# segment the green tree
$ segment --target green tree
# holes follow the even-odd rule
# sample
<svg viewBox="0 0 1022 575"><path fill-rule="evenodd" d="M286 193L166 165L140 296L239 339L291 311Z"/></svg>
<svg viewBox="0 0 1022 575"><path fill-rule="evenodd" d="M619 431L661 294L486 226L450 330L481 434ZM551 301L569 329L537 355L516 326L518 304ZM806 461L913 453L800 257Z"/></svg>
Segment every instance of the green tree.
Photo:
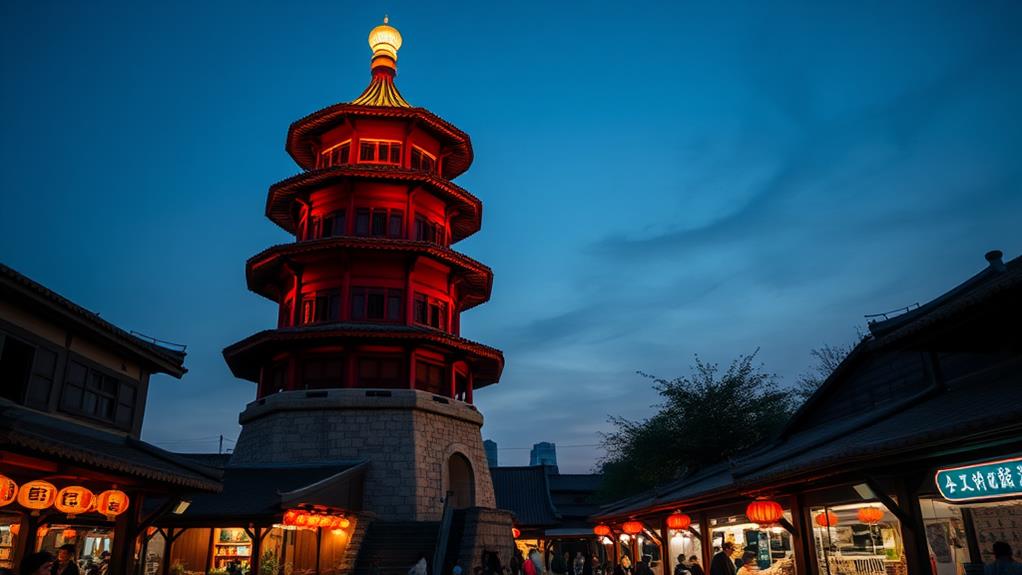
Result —
<svg viewBox="0 0 1022 575"><path fill-rule="evenodd" d="M810 353L814 363L807 372L800 374L795 383L795 391L801 403L810 397L840 364L851 351L852 346L833 346L826 344L819 348L812 349Z"/></svg>
<svg viewBox="0 0 1022 575"><path fill-rule="evenodd" d="M790 416L795 406L794 393L778 385L776 376L764 371L761 364L754 363L756 353L738 356L723 372L718 365L704 362L697 355L689 375L670 380L640 373L650 379L663 400L656 414L642 422L611 416L610 421L616 429L602 436L607 455L599 464L604 476L603 496L610 499L626 496L680 477L727 458L775 436Z"/></svg>

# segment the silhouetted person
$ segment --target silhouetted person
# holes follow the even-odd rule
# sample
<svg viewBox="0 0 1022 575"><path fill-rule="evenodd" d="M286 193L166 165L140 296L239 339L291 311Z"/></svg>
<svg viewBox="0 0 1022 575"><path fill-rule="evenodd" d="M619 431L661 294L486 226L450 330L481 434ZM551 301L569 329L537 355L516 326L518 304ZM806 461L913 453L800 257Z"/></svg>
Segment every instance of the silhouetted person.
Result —
<svg viewBox="0 0 1022 575"><path fill-rule="evenodd" d="M704 571L698 562L698 557L695 555L689 556L688 569L692 575L705 575Z"/></svg>
<svg viewBox="0 0 1022 575"><path fill-rule="evenodd" d="M721 551L714 556L711 562L709 575L736 575L737 568L732 557L735 547L733 542L725 542L722 547Z"/></svg>
<svg viewBox="0 0 1022 575"><path fill-rule="evenodd" d="M993 544L992 549L996 560L984 566L984 575L1013 575L1022 574L1022 564L1014 562L1012 550L1009 544L1002 541L998 541Z"/></svg>
<svg viewBox="0 0 1022 575"><path fill-rule="evenodd" d="M54 564L54 557L49 552L41 551L27 555L22 559L20 567L20 575L49 575Z"/></svg>
<svg viewBox="0 0 1022 575"><path fill-rule="evenodd" d="M641 560L636 564L635 571L635 575L654 575L650 565L652 558L650 555L642 555Z"/></svg>
<svg viewBox="0 0 1022 575"><path fill-rule="evenodd" d="M75 553L76 549L73 544L64 544L58 548L57 560L53 565L51 571L52 575L80 575L80 571L75 559Z"/></svg>

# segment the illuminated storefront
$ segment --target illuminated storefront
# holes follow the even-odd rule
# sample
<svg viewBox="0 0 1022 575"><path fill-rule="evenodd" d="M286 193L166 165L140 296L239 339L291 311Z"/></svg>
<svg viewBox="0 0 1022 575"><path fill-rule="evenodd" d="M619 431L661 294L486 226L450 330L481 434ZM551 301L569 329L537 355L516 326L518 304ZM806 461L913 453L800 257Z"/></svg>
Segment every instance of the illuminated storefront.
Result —
<svg viewBox="0 0 1022 575"><path fill-rule="evenodd" d="M704 565L728 542L735 544L734 559L752 558L761 572L805 575L963 575L982 572L983 563L993 561L992 546L997 541L1009 543L1018 561L1022 556L1022 384L1022 259L1002 263L999 251L987 254L989 267L937 299L914 310L870 324L870 332L795 415L775 443L679 481L652 495L606 506L597 519L615 527L636 519L655 527L679 509L693 518L692 536L700 541ZM782 507L776 523L751 506L770 501ZM667 568L677 563L672 537L668 539Z"/></svg>

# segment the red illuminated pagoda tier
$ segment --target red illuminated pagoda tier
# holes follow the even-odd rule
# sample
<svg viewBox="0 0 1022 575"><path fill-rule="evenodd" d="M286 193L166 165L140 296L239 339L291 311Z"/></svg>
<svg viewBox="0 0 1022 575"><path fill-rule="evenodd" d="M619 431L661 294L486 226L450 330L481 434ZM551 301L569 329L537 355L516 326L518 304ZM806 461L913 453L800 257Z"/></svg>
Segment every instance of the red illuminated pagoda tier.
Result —
<svg viewBox="0 0 1022 575"><path fill-rule="evenodd" d="M482 205L475 196L450 181L469 168L474 156L468 135L423 108L411 107L393 84L401 35L386 23L373 30L369 38L373 52L371 83L355 101L331 106L295 122L288 132L286 150L305 171L270 187L266 208L267 217L295 236L296 242L271 247L248 260L246 271L249 289L280 304L277 326L244 339L223 351L234 375L258 383L258 398L282 391L333 388L375 388L414 389L471 402L473 389L498 382L504 362L500 351L460 337L460 313L489 300L493 274L488 267L451 249L450 245L480 230Z"/></svg>

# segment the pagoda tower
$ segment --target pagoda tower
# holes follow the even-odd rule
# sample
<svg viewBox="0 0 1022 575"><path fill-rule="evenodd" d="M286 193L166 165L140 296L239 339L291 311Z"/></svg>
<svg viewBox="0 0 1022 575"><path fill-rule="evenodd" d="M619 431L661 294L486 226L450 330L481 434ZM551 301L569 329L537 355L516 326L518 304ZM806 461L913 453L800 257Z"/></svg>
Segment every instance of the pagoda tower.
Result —
<svg viewBox="0 0 1022 575"><path fill-rule="evenodd" d="M498 382L504 364L501 351L460 337L460 314L489 300L493 274L488 267L452 249L452 245L481 229L482 202L451 181L469 168L474 155L468 134L423 108L410 106L394 85L401 34L385 21L368 36L372 54L370 84L356 100L327 107L291 124L285 148L303 172L269 187L266 217L296 237L294 242L271 247L247 260L246 272L248 288L280 305L276 328L259 332L224 349L224 357L235 376L257 383L257 398L239 415L243 428L229 465L294 464L329 461L364 461L368 466L363 495L364 509L383 521L439 521L446 504L454 508L493 508L496 504L480 432L483 419L472 403L475 390Z"/></svg>

